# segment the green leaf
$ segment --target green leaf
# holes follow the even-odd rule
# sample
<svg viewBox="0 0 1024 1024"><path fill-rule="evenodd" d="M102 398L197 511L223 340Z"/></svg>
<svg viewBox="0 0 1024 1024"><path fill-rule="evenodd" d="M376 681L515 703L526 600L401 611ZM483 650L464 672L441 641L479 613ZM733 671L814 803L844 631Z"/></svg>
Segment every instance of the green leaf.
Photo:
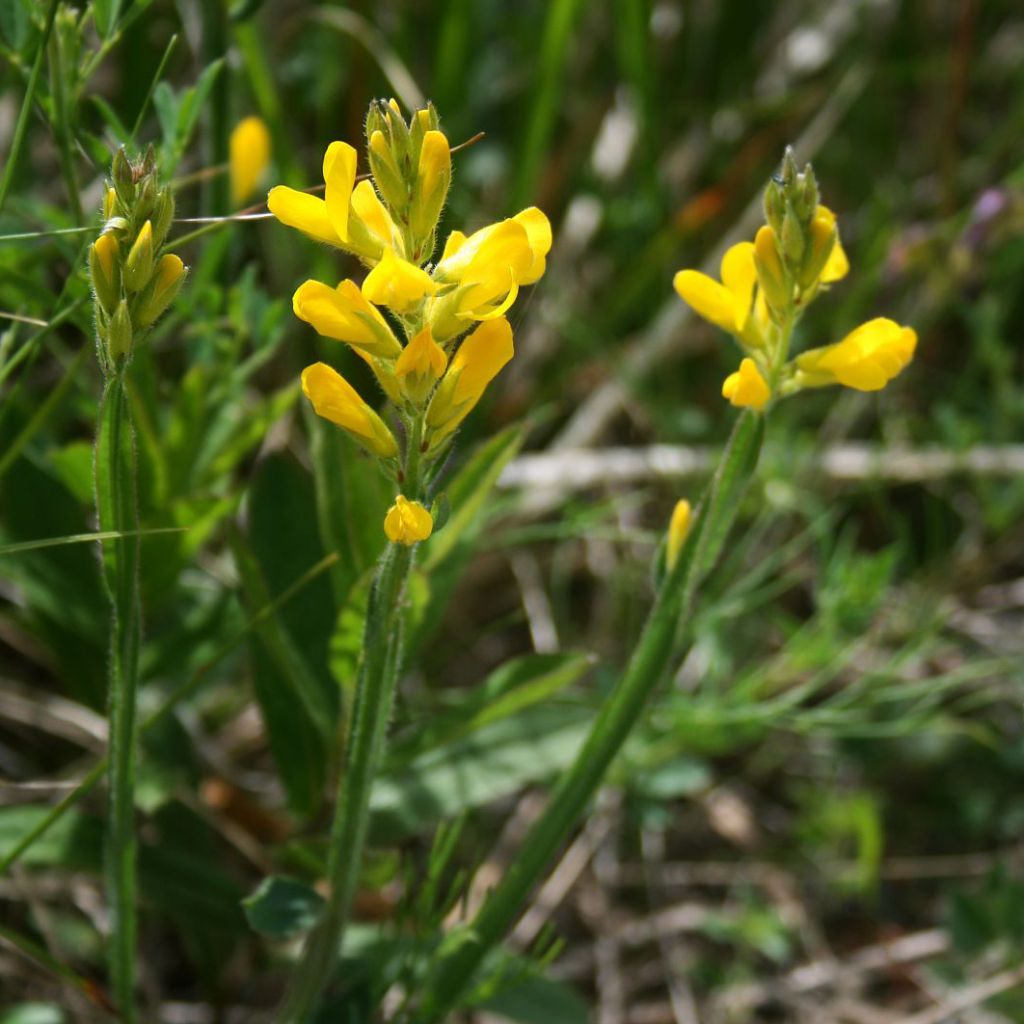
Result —
<svg viewBox="0 0 1024 1024"><path fill-rule="evenodd" d="M372 831L377 838L391 838L421 831L440 819L449 818L516 792L521 786L538 781L564 770L575 758L593 715L590 709L576 705L555 706L547 703L492 723L456 741L435 748L379 779L371 795Z"/></svg>
<svg viewBox="0 0 1024 1024"><path fill-rule="evenodd" d="M272 939L282 939L305 933L315 926L324 909L325 901L319 894L304 882L285 876L268 876L260 884L256 890L242 901L246 917L253 930Z"/></svg>
<svg viewBox="0 0 1024 1024"><path fill-rule="evenodd" d="M113 35L118 19L121 0L93 0L92 8L95 25L101 38L106 39Z"/></svg>

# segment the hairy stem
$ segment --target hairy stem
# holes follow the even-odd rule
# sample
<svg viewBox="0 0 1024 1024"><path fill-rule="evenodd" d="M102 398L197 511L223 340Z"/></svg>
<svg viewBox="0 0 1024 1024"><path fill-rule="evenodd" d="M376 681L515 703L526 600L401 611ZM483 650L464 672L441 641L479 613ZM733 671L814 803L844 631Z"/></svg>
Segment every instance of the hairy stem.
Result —
<svg viewBox="0 0 1024 1024"><path fill-rule="evenodd" d="M390 543L380 558L366 616L363 639L363 654L348 731L345 766L329 843L327 870L331 894L323 917L309 937L277 1018L283 1024L300 1024L308 1019L328 982L342 944L358 882L368 828L371 791L384 748L396 684L402 660L402 600L413 560L413 547ZM412 499L419 491L422 423L419 419L410 428L402 484Z"/></svg>
<svg viewBox="0 0 1024 1024"><path fill-rule="evenodd" d="M141 613L139 586L139 539L138 532L103 542L104 570L112 605L108 706L109 726L109 800L106 863L107 888L111 917L109 960L114 998L122 1020L130 1024L135 1021L136 899L136 848L134 814L134 770L136 751L136 713ZM121 533L138 530L136 463L130 410L125 383L125 368L123 362L106 384L101 404L95 456L97 510L101 530Z"/></svg>
<svg viewBox="0 0 1024 1024"><path fill-rule="evenodd" d="M545 810L523 842L519 853L469 926L451 934L443 946L426 986L417 1022L423 1024L444 1020L470 987L478 966L517 920L537 884L585 810L677 652L679 631L688 616L697 586L716 561L737 511L738 503L754 469L763 436L763 417L747 412L740 417L676 565L664 578L649 618L626 669L611 697L600 711L574 763L558 783Z"/></svg>

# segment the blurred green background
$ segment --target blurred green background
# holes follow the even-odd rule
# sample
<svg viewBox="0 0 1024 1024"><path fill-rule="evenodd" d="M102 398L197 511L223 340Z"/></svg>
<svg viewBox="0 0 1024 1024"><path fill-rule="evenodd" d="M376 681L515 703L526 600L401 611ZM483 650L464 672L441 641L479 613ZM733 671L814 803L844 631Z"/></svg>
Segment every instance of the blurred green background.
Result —
<svg viewBox="0 0 1024 1024"><path fill-rule="evenodd" d="M231 211L223 168L232 125L254 113L269 124L275 153L265 184L317 185L323 151L334 138L358 143L368 101L393 94L407 108L430 97L453 144L486 134L457 155L444 228L469 230L536 203L551 217L556 241L546 275L514 309L517 354L462 430L450 488L458 521L432 541L413 594L413 647L385 777L375 794L374 849L359 906L361 925L331 1020L403 1019L395 986L414 986L474 868L469 907L514 854L516 840L627 658L651 598L650 561L676 497L695 497L735 415L719 394L740 353L716 328L690 318L670 286L679 267L716 268L723 247L757 228L759 195L788 143L814 164L824 200L837 214L852 270L805 318L797 344L822 345L875 315L914 325L920 337L916 361L880 395L820 390L773 409L763 464L724 563L702 598L689 649L559 869L466 1011L479 1022L1024 1021L1022 640L1024 619L1024 376L1024 10L1009 0L720 3L677 0L464 0L339 4L195 0L57 5L17 159L11 141L52 3L0 0L0 143L5 155L0 237L0 854L11 851L103 754L107 608L92 545L14 546L93 530L91 440L99 391L84 256L113 150L154 144L166 176L178 183L178 238ZM280 994L289 937L239 902L272 873L314 882L322 869L335 729L348 692L387 490L368 461L298 403L298 370L325 357L370 397L376 387L364 367L291 316L290 294L307 276L334 283L360 268L269 220L230 221L177 248L192 270L184 292L132 365L145 528L182 527L143 541L144 715L176 702L146 734L140 761L143 998L153 1021L263 1020ZM101 991L105 919L99 878L102 794L93 792L0 877L0 1022L108 1021ZM433 834L452 820L461 826L447 860Z"/></svg>

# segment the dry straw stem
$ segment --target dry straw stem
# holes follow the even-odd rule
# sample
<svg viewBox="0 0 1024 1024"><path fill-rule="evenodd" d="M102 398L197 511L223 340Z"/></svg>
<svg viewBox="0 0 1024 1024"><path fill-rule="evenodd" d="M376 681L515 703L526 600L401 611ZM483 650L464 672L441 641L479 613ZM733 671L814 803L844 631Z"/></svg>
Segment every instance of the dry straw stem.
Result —
<svg viewBox="0 0 1024 1024"><path fill-rule="evenodd" d="M506 467L498 481L500 488L541 492L545 500L554 504L567 494L596 487L646 484L660 479L675 480L708 474L714 464L717 450L707 447L655 445L643 447L610 447L599 449L567 449L519 456ZM848 443L834 445L808 456L807 468L836 482L879 480L901 483L917 483L943 479L956 474L998 477L1024 476L1024 445L978 445L960 452L941 448L887 449L871 444ZM766 462L771 463L770 445L766 452Z"/></svg>

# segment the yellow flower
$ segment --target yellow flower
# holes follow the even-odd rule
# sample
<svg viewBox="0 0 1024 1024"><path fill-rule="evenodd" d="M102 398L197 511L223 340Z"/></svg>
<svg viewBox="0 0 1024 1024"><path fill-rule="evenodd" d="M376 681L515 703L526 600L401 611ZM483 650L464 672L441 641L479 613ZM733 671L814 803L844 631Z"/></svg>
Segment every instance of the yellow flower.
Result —
<svg viewBox="0 0 1024 1024"><path fill-rule="evenodd" d="M876 318L859 326L838 343L805 352L797 357L798 381L806 386L821 386L835 382L860 391L878 391L902 371L912 358L917 344L916 331L886 318Z"/></svg>
<svg viewBox="0 0 1024 1024"><path fill-rule="evenodd" d="M462 342L431 401L426 417L432 445L436 445L453 432L477 403L488 385L514 354L512 330L506 318L502 317L482 324Z"/></svg>
<svg viewBox="0 0 1024 1024"><path fill-rule="evenodd" d="M681 499L676 503L671 518L667 537L666 556L666 564L669 571L675 566L690 528L691 520L691 506L687 500Z"/></svg>
<svg viewBox="0 0 1024 1024"><path fill-rule="evenodd" d="M380 305L386 305L398 314L408 313L417 307L427 295L434 293L435 285L430 276L418 266L397 256L392 249L386 249L376 267L368 274L363 283L362 294L368 300Z"/></svg>
<svg viewBox="0 0 1024 1024"><path fill-rule="evenodd" d="M344 279L335 289L315 280L306 280L293 295L293 309L296 316L312 325L320 335L347 343L355 348L361 348L374 355L393 358L402 352L401 346L381 313L371 304L353 281Z"/></svg>
<svg viewBox="0 0 1024 1024"><path fill-rule="evenodd" d="M433 527L433 522L430 512L419 502L407 500L404 496L398 495L386 515L384 522L385 533L391 542L410 546L430 537Z"/></svg>
<svg viewBox="0 0 1024 1024"><path fill-rule="evenodd" d="M229 142L229 165L232 203L238 207L253 195L270 160L271 148L270 134L265 124L259 117L251 116L240 121L232 131Z"/></svg>
<svg viewBox="0 0 1024 1024"><path fill-rule="evenodd" d="M357 155L355 149L345 142L331 142L326 152L323 163L323 174L326 187L324 199L284 186L276 186L269 191L267 204L270 212L285 225L296 228L315 239L344 249L349 239L349 208L355 182Z"/></svg>
<svg viewBox="0 0 1024 1024"><path fill-rule="evenodd" d="M849 261L836 232L835 240L819 277L820 283L825 284L833 283L845 277L849 270ZM834 213L826 207L819 205L811 225L812 240L818 241L822 236L827 236L829 228L836 229L836 219Z"/></svg>
<svg viewBox="0 0 1024 1024"><path fill-rule="evenodd" d="M119 245L113 233L103 233L91 246L89 258L91 276L96 295L101 305L108 313L112 313L120 300Z"/></svg>
<svg viewBox="0 0 1024 1024"><path fill-rule="evenodd" d="M151 282L142 295L135 310L134 318L136 326L141 328L151 326L169 306L181 288L186 270L181 259L177 255L168 253L162 256L158 262Z"/></svg>
<svg viewBox="0 0 1024 1024"><path fill-rule="evenodd" d="M391 432L374 410L368 406L342 376L324 363L316 363L304 369L301 379L303 392L312 404L316 413L351 433L364 445L379 456L386 458L394 457L398 452L397 444Z"/></svg>
<svg viewBox="0 0 1024 1024"><path fill-rule="evenodd" d="M742 242L728 248L721 261L721 283L698 271L682 270L675 275L673 284L680 297L691 306L696 313L733 335L743 335L748 325L757 275L754 259L754 245L749 242Z"/></svg>
<svg viewBox="0 0 1024 1024"><path fill-rule="evenodd" d="M722 394L733 405L739 407L749 407L760 411L772 395L769 388L753 360L749 358L743 358L738 371L729 375L723 383Z"/></svg>
<svg viewBox="0 0 1024 1024"><path fill-rule="evenodd" d="M551 229L547 217L537 208L528 208L513 217L481 229L468 237L457 231L452 232L448 239L441 259L434 271L434 278L441 287L455 285L432 302L429 317L435 338L445 341L459 334L470 320L486 320L502 316L515 300L520 285L535 283L544 272L547 253L551 245Z"/></svg>
<svg viewBox="0 0 1024 1024"><path fill-rule="evenodd" d="M409 225L418 236L432 236L447 194L451 178L451 160L449 143L445 135L437 130L428 130L424 134L420 150L417 172L416 185L413 191ZM419 112L427 115L427 110Z"/></svg>
<svg viewBox="0 0 1024 1024"><path fill-rule="evenodd" d="M402 389L409 400L416 403L422 402L444 373L448 361L445 352L432 338L429 327L425 327L409 342L394 365L395 376L401 381Z"/></svg>

